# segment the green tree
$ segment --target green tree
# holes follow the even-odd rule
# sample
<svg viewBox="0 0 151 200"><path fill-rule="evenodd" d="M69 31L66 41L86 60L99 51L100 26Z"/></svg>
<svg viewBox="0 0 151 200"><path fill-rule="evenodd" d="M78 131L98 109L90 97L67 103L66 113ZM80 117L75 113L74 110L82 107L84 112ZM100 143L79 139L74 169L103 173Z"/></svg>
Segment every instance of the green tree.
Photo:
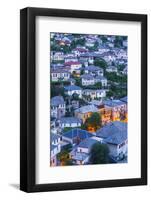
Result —
<svg viewBox="0 0 151 200"><path fill-rule="evenodd" d="M102 144L98 142L99 143L94 144L91 149L90 154L90 163L95 164L104 164L109 163L109 150L106 144Z"/></svg>
<svg viewBox="0 0 151 200"><path fill-rule="evenodd" d="M70 159L69 152L66 150L62 150L61 152L57 154L57 158L60 162L60 164L64 166L65 164L66 166L66 162L67 164Z"/></svg>
<svg viewBox="0 0 151 200"><path fill-rule="evenodd" d="M96 131L99 127L100 129L101 123L101 118L99 113L95 112L93 113L92 114L89 118L88 117L85 123L85 128L86 126L88 130L89 127L93 127L95 130Z"/></svg>
<svg viewBox="0 0 151 200"><path fill-rule="evenodd" d="M104 69L106 69L107 65L106 61L103 59L95 59L94 64L95 65L100 67Z"/></svg>

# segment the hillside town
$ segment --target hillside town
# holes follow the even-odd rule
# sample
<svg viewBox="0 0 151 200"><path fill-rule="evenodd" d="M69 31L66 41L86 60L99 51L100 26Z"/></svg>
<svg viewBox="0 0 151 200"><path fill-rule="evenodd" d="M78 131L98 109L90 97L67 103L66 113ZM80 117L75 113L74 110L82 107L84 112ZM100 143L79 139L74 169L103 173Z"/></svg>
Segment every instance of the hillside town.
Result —
<svg viewBox="0 0 151 200"><path fill-rule="evenodd" d="M128 149L127 127L128 119L128 114L127 83L127 66L128 62L127 55L127 36L99 35L84 34L50 33L50 92L51 90L50 105L50 166L65 166L76 165L99 164L122 163L127 163L128 157L127 153Z"/></svg>

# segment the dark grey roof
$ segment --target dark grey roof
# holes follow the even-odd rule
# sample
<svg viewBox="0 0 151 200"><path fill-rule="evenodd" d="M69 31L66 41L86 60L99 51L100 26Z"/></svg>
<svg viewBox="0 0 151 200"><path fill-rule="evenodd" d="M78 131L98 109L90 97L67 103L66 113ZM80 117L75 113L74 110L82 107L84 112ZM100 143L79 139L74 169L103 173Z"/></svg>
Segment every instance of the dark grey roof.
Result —
<svg viewBox="0 0 151 200"><path fill-rule="evenodd" d="M120 100L126 103L128 103L128 99L126 95L125 97L121 98Z"/></svg>
<svg viewBox="0 0 151 200"><path fill-rule="evenodd" d="M92 75L88 74L85 74L80 77L87 80L94 80L94 77Z"/></svg>
<svg viewBox="0 0 151 200"><path fill-rule="evenodd" d="M91 65L86 67L85 66L85 70L92 71L92 72L99 71L103 71L103 69L97 66Z"/></svg>
<svg viewBox="0 0 151 200"><path fill-rule="evenodd" d="M127 139L127 123L118 121L114 121L114 122L109 123L102 128L100 129L96 132L96 136L99 137L103 138L105 142L115 144L119 144L123 142L123 141Z"/></svg>
<svg viewBox="0 0 151 200"><path fill-rule="evenodd" d="M90 112L98 112L98 109L93 105L85 105L87 106L83 106L75 110L75 112L85 113Z"/></svg>
<svg viewBox="0 0 151 200"><path fill-rule="evenodd" d="M51 104L52 106L56 106L61 105L65 103L63 97L61 96L54 96L56 97L52 97L51 100Z"/></svg>
<svg viewBox="0 0 151 200"><path fill-rule="evenodd" d="M127 141L127 131L124 131L120 134L114 134L108 137L108 138L104 140L106 143L117 145L123 143L126 139Z"/></svg>
<svg viewBox="0 0 151 200"><path fill-rule="evenodd" d="M70 91L77 90L81 90L81 87L74 85L69 85L71 86L67 86L63 87L66 89L64 90Z"/></svg>
<svg viewBox="0 0 151 200"><path fill-rule="evenodd" d="M63 68L52 68L51 71L51 73L66 73L70 74L70 73L67 69Z"/></svg>
<svg viewBox="0 0 151 200"><path fill-rule="evenodd" d="M90 148L96 143L98 143L98 141L94 139L90 138L88 138L84 140L79 143L78 147L85 148L91 149Z"/></svg>
<svg viewBox="0 0 151 200"><path fill-rule="evenodd" d="M75 139L73 138L77 137L83 140L84 139L94 136L93 134L88 132L88 131L77 128L70 130L69 131L62 134L62 136L72 139Z"/></svg>
<svg viewBox="0 0 151 200"><path fill-rule="evenodd" d="M81 120L79 118L75 117L64 117L60 119L60 123L81 123Z"/></svg>
<svg viewBox="0 0 151 200"><path fill-rule="evenodd" d="M119 100L106 100L102 103L104 103L104 105L111 107L119 106L125 104L123 101Z"/></svg>

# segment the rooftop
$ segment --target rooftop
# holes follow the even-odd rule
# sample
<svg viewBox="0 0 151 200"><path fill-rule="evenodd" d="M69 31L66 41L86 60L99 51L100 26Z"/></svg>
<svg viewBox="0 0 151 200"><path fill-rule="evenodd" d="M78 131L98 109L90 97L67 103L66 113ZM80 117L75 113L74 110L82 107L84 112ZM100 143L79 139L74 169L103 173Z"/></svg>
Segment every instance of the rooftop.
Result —
<svg viewBox="0 0 151 200"><path fill-rule="evenodd" d="M85 148L86 148L90 149L94 144L98 142L97 140L90 138L88 138L84 140L79 143L78 147Z"/></svg>
<svg viewBox="0 0 151 200"><path fill-rule="evenodd" d="M51 100L51 104L52 106L56 106L61 105L65 103L63 97L61 96L54 96L56 97L52 97Z"/></svg>
<svg viewBox="0 0 151 200"><path fill-rule="evenodd" d="M114 121L114 122L109 123L102 128L101 128L96 132L96 136L99 137L103 138L106 141L104 142L115 144L119 144L126 140L127 138L127 123L118 121Z"/></svg>
<svg viewBox="0 0 151 200"><path fill-rule="evenodd" d="M91 75L89 74L88 74L84 74L80 77L84 79L91 80L95 78Z"/></svg>
<svg viewBox="0 0 151 200"><path fill-rule="evenodd" d="M92 65L88 65L90 66L85 67L85 70L92 71L103 71L103 69L97 66Z"/></svg>
<svg viewBox="0 0 151 200"><path fill-rule="evenodd" d="M120 100L126 103L128 103L128 99L126 95L125 97L121 98Z"/></svg>
<svg viewBox="0 0 151 200"><path fill-rule="evenodd" d="M123 105L126 103L120 100L106 100L103 102L105 106L112 107Z"/></svg>
<svg viewBox="0 0 151 200"><path fill-rule="evenodd" d="M68 91L79 90L81 90L81 87L75 85L71 85L69 86L65 86L64 89Z"/></svg>
<svg viewBox="0 0 151 200"><path fill-rule="evenodd" d="M63 134L64 137L68 137L68 138L72 139L76 137L77 137L83 140L84 139L88 138L93 136L93 134L88 132L88 131L77 128L70 130L64 133Z"/></svg>
<svg viewBox="0 0 151 200"><path fill-rule="evenodd" d="M85 105L87 106L83 106L75 110L75 112L85 113L92 112L98 112L98 109L93 105Z"/></svg>

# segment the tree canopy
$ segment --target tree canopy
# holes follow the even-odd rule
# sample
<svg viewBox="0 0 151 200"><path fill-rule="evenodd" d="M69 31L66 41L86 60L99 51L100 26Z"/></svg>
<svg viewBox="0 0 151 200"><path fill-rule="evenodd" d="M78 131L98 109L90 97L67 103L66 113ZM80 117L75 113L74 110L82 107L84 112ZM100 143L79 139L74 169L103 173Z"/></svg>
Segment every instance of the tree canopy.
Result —
<svg viewBox="0 0 151 200"><path fill-rule="evenodd" d="M93 113L92 114L88 119L87 117L87 119L83 127L83 128L88 130L89 128L90 130L90 127L94 129L95 132L99 127L100 129L101 123L101 118L99 113L95 112Z"/></svg>
<svg viewBox="0 0 151 200"><path fill-rule="evenodd" d="M91 149L90 156L90 163L95 164L104 164L109 163L109 150L106 144L102 144L98 142L99 143L94 144Z"/></svg>

